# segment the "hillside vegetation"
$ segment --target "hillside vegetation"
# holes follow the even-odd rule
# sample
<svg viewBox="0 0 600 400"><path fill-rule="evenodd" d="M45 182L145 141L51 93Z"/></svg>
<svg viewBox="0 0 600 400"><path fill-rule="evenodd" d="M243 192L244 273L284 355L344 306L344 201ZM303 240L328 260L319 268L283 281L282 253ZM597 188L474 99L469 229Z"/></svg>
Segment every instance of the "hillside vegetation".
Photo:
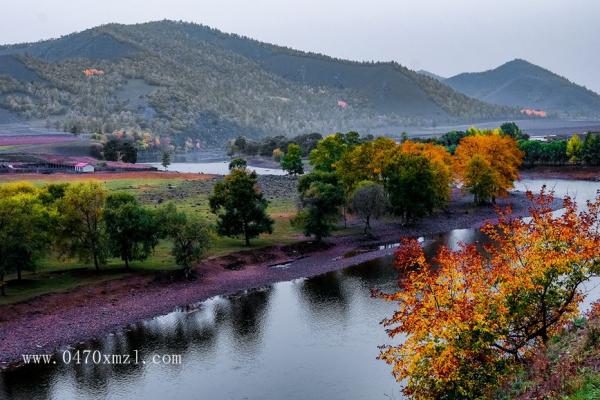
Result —
<svg viewBox="0 0 600 400"><path fill-rule="evenodd" d="M439 81L412 71L395 63L358 63L292 50L221 32L201 25L168 21L133 25L109 24L49 41L0 47L0 108L27 119L45 119L47 125L71 132L111 132L118 129L146 130L165 135L172 135L182 141L190 137L217 144L240 135L255 137L267 134L296 134L438 123L455 121L495 119L515 115L516 109L490 105L456 92Z"/></svg>
<svg viewBox="0 0 600 400"><path fill-rule="evenodd" d="M560 117L583 118L596 118L600 116L600 96L594 92L552 72L523 60L517 59L502 65L495 69L477 73L463 73L445 80L446 84L460 92L486 102L502 105L518 106L552 112Z"/></svg>

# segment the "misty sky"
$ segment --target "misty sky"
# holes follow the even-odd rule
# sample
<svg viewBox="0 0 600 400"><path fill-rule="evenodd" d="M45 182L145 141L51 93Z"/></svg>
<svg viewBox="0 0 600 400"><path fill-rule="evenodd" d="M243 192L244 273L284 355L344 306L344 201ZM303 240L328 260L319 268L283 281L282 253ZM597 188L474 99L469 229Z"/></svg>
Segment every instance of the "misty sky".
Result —
<svg viewBox="0 0 600 400"><path fill-rule="evenodd" d="M184 20L201 23L226 31L245 35L264 41L356 60L394 60L413 69L425 69L447 77L465 71L478 71L492 68L514 58L523 58L547 68L600 93L600 0L370 0L366 1L342 0L209 0L99 0L95 1L51 0L2 0L0 15L0 44L12 43L50 38L110 22L130 23L164 19Z"/></svg>

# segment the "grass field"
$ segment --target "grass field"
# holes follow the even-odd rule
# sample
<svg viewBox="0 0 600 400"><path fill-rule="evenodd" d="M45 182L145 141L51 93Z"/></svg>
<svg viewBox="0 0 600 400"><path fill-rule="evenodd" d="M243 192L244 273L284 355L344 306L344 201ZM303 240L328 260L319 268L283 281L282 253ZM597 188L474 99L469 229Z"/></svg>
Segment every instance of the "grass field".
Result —
<svg viewBox="0 0 600 400"><path fill-rule="evenodd" d="M121 191L133 194L144 204L152 208L171 201L181 210L199 215L214 224L216 216L210 212L208 202L214 182L212 178L196 174L168 174L156 172L150 173L97 174L87 176L83 175L56 175L0 176L0 184L22 180L26 180L38 186L42 186L48 183L70 182L94 179L101 181L110 192ZM110 259L100 274L95 272L92 265L84 263L76 259L62 257L54 252L41 262L36 272L24 272L22 282L17 282L15 276L7 276L7 297L0 297L0 304L13 303L51 292L66 291L77 286L112 279L117 279L132 273L142 273L157 270L169 270L177 268L170 253L172 245L167 239L159 243L151 257L144 261L138 261L131 264L133 272L123 270L123 262L118 259ZM275 184L270 183L263 189L270 202L268 211L275 222L273 235L263 235L251 241L251 248L257 248L279 244L285 244L300 240L302 236L298 230L292 227L290 221L296 210L294 192L290 192L293 182L284 184L291 187L279 188L277 181L285 178L276 178ZM222 255L246 249L242 238L216 237L209 255Z"/></svg>

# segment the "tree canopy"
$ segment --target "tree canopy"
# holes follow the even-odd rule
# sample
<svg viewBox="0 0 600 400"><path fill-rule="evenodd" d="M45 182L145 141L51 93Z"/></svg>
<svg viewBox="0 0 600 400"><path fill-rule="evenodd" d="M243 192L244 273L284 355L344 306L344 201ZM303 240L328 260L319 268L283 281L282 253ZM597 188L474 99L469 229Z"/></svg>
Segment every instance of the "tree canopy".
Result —
<svg viewBox="0 0 600 400"><path fill-rule="evenodd" d="M223 181L219 182L215 185L213 195L209 198L210 210L218 216L217 229L220 234L232 237L243 235L246 245L250 245L250 239L257 237L262 233L272 233L274 221L267 214L268 201L264 197L257 185L256 172L249 172L244 168L233 168Z"/></svg>
<svg viewBox="0 0 600 400"><path fill-rule="evenodd" d="M106 246L106 232L103 220L104 207L107 195L107 191L97 182L88 182L69 185L61 198L57 203L58 213L58 234L61 246L68 254L77 256L84 261L93 261L96 270L105 263L107 255Z"/></svg>
<svg viewBox="0 0 600 400"><path fill-rule="evenodd" d="M391 337L402 335L405 339L402 344L383 347L380 358L392 366L395 379L405 382L404 393L414 399L449 398L474 399L488 398L514 375L535 351L548 343L549 339L577 315L579 303L583 297L581 284L600 270L600 234L597 229L600 218L600 196L580 212L573 200L567 196L564 200L565 213L559 216L552 214L553 196L544 191L538 196L527 193L532 203L530 219L513 218L508 211L499 212L499 225L486 225L482 231L495 242L478 249L478 244L466 245L455 251L442 247L433 262L428 261L418 241L407 239L396 253L396 266L402 275L398 282L399 290L394 293L376 293L383 299L397 303L398 308L391 317L383 321Z"/></svg>
<svg viewBox="0 0 600 400"><path fill-rule="evenodd" d="M158 225L155 213L139 204L135 197L127 193L117 192L108 195L104 212L104 216L111 254L116 257L120 257L125 263L126 268L130 269L130 262L136 260L145 260L153 251L163 231Z"/></svg>
<svg viewBox="0 0 600 400"><path fill-rule="evenodd" d="M302 151L299 145L295 144L289 144L286 152L283 156L281 160L281 166L284 171L291 175L303 175L304 171L302 160Z"/></svg>
<svg viewBox="0 0 600 400"><path fill-rule="evenodd" d="M488 199L478 198L479 201L494 200L496 197L506 195L513 186L514 181L519 177L518 168L522 164L523 154L518 148L516 141L512 137L492 132L485 132L463 138L456 149L454 166L459 180L468 188L473 189L479 185L471 180L477 177L488 179L492 177L494 181L493 188ZM486 170L490 170L490 174L473 174L473 165L472 158L478 157L476 164L481 165L485 164Z"/></svg>
<svg viewBox="0 0 600 400"><path fill-rule="evenodd" d="M300 195L300 210L293 222L295 225L301 227L306 236L314 235L317 242L319 242L325 237L329 235L335 223L340 219L341 215L340 209L345 201L345 195L339 183L337 175L332 172L326 172L316 171L301 177L299 183L298 188Z"/></svg>

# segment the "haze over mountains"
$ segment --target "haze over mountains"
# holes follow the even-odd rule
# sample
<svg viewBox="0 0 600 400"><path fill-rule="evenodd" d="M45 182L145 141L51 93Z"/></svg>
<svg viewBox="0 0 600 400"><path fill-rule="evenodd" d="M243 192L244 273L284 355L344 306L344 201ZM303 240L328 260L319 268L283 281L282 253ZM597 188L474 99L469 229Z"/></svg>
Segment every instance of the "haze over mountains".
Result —
<svg viewBox="0 0 600 400"><path fill-rule="evenodd" d="M442 81L459 92L483 101L495 104L515 106L552 112L563 118L596 118L600 116L600 96L594 92L552 72L521 59L515 59L492 70L476 73L463 73Z"/></svg>
<svg viewBox="0 0 600 400"><path fill-rule="evenodd" d="M132 25L109 24L49 41L0 47L0 124L16 120L43 121L48 126L72 132L111 132L117 129L147 130L184 140L189 137L215 143L243 134L250 136L355 130L366 131L377 128L512 119L520 117L518 106L545 107L570 115L587 117L598 115L600 109L595 94L561 79L529 79L523 93L518 90L524 82L518 76L513 84L487 90L489 79L478 78L470 84L472 74L443 81L410 70L396 63L359 63L289 49L218 31L201 25L169 21ZM546 84L539 97L531 96L538 81ZM509 69L504 79L509 81L514 69ZM562 91L552 91L558 83Z"/></svg>

